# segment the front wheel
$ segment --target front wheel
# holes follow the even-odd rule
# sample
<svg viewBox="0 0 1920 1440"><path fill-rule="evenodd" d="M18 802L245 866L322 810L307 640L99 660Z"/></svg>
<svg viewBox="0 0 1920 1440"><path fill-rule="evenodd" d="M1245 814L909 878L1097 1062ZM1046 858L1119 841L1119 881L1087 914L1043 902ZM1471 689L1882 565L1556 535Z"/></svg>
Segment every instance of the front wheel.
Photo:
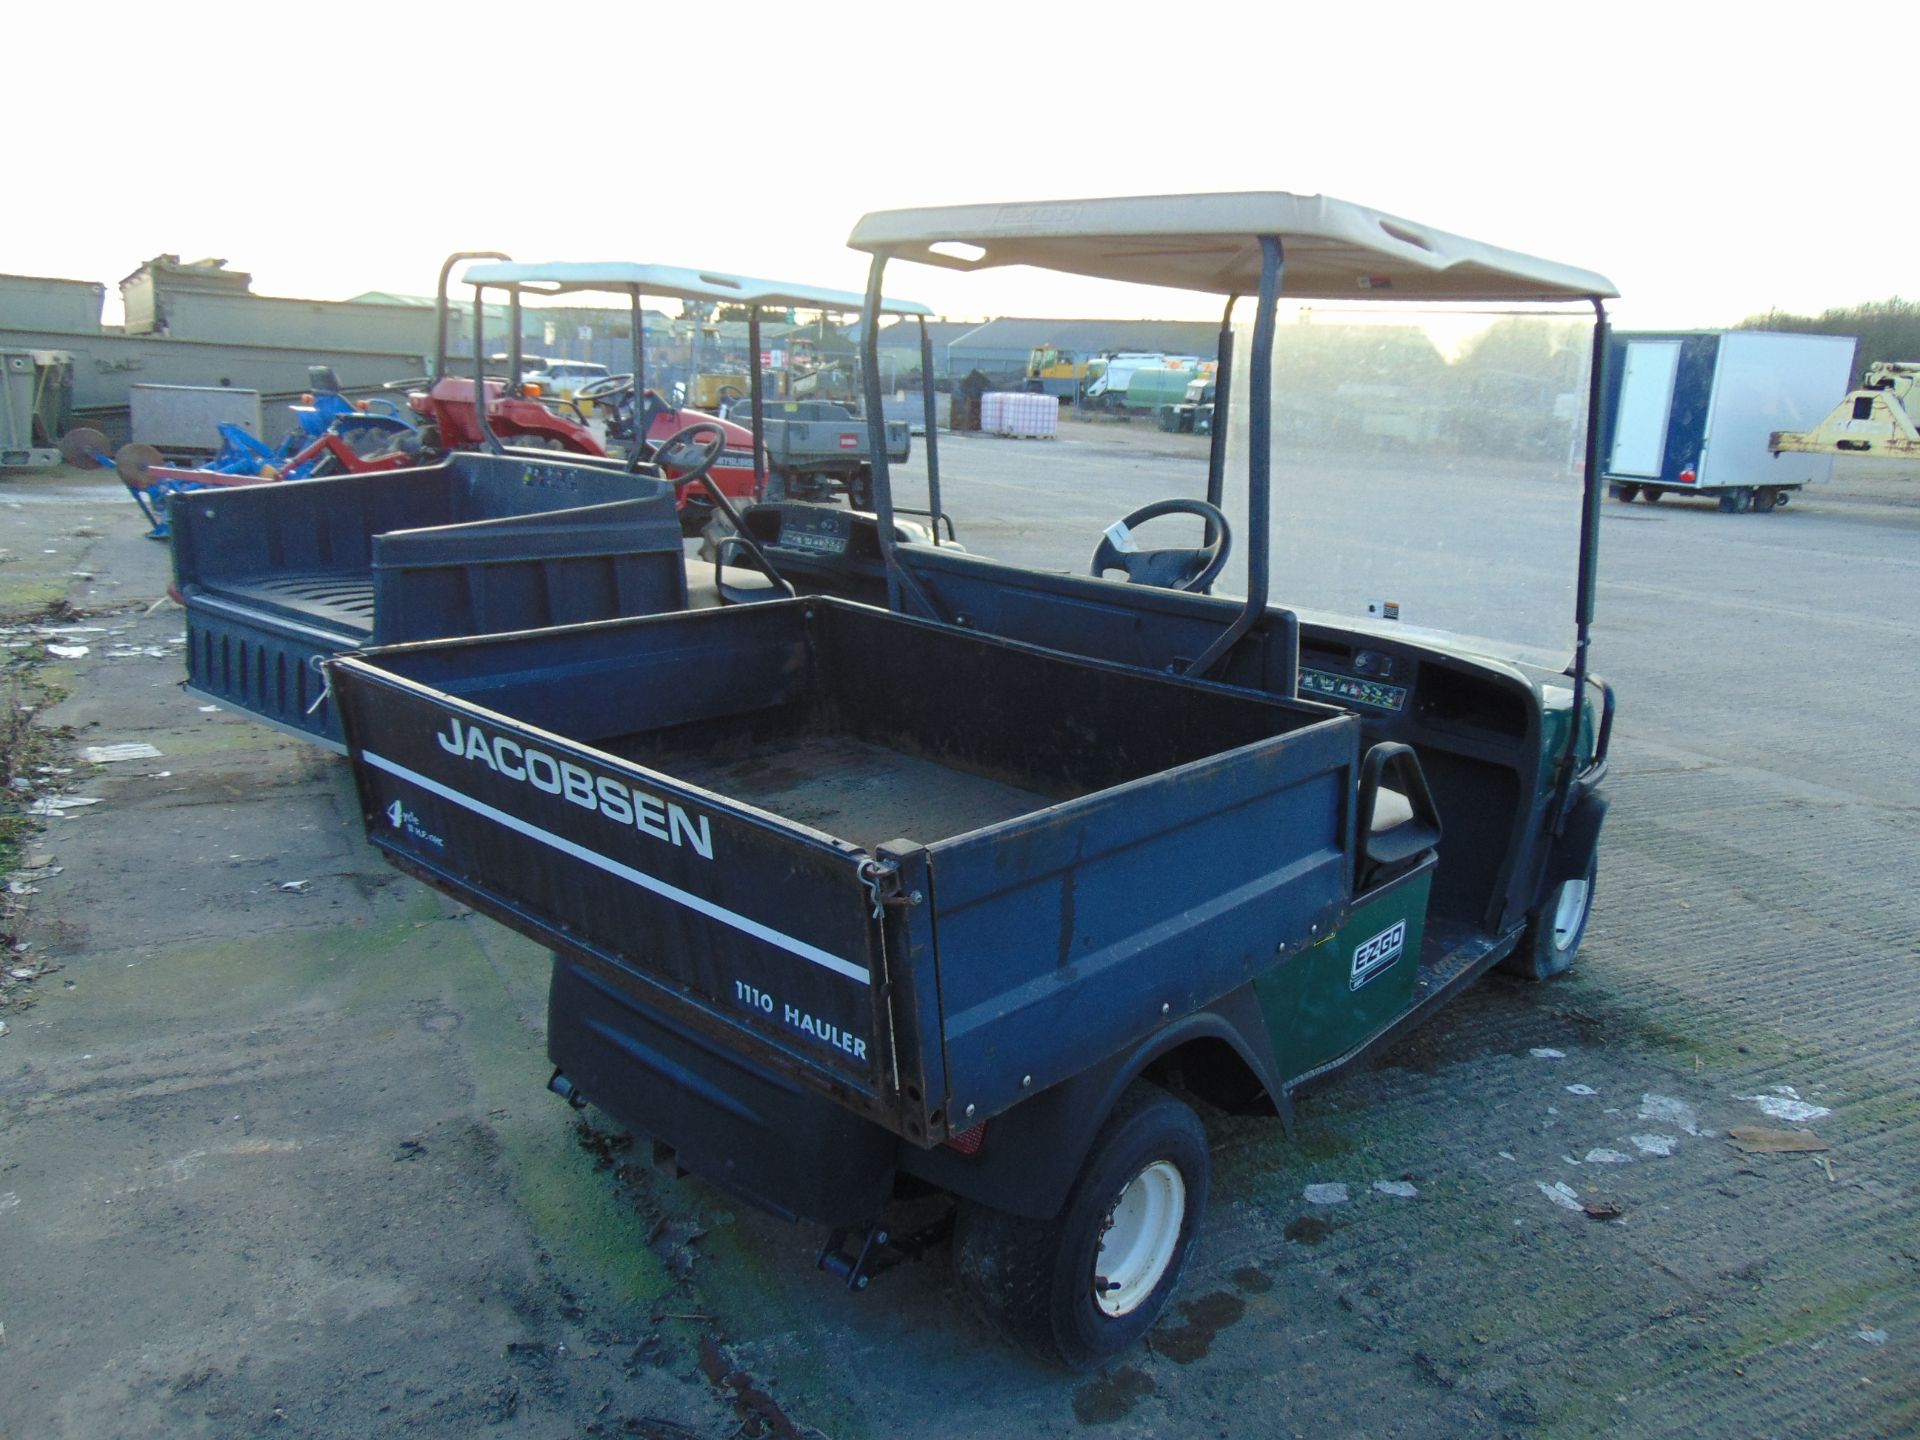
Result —
<svg viewBox="0 0 1920 1440"><path fill-rule="evenodd" d="M1583 875L1556 884L1530 918L1529 926L1518 947L1501 965L1503 970L1529 980L1544 981L1566 972L1572 966L1589 920L1597 875L1597 852L1590 860Z"/></svg>
<svg viewBox="0 0 1920 1440"><path fill-rule="evenodd" d="M1064 1208L1051 1220L1031 1220L963 1201L958 1211L953 1250L960 1286L987 1323L1036 1356L1079 1371L1136 1342L1160 1317L1177 1286L1207 1203L1210 1171L1205 1134L1193 1110L1156 1085L1138 1080L1123 1095L1096 1136Z"/></svg>

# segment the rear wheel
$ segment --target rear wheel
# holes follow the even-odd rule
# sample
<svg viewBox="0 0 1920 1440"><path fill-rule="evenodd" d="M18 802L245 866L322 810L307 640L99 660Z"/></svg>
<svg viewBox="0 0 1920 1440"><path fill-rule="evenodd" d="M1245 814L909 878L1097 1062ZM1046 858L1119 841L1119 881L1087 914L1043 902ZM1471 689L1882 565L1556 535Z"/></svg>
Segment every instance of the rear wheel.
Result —
<svg viewBox="0 0 1920 1440"><path fill-rule="evenodd" d="M1623 503L1630 503L1640 496L1641 488L1638 484L1621 483L1613 487L1612 493L1614 498Z"/></svg>
<svg viewBox="0 0 1920 1440"><path fill-rule="evenodd" d="M1662 497L1665 492L1656 486L1646 486L1643 491L1643 498L1648 503L1657 503Z"/></svg>
<svg viewBox="0 0 1920 1440"><path fill-rule="evenodd" d="M1581 877L1565 880L1554 886L1530 918L1528 928L1516 950L1502 964L1503 971L1528 979L1543 981L1570 970L1587 927L1597 876L1597 851Z"/></svg>
<svg viewBox="0 0 1920 1440"><path fill-rule="evenodd" d="M1752 509L1757 513L1767 513L1772 511L1780 501L1781 493L1777 487L1759 487L1753 494Z"/></svg>
<svg viewBox="0 0 1920 1440"><path fill-rule="evenodd" d="M1176 1288L1208 1199L1209 1161L1204 1132L1194 1111L1159 1087L1141 1080L1130 1086L1100 1129L1061 1214L1049 1220L1033 1220L965 1202L958 1208L953 1253L960 1286L986 1322L1034 1355L1078 1371L1136 1342L1160 1316Z"/></svg>

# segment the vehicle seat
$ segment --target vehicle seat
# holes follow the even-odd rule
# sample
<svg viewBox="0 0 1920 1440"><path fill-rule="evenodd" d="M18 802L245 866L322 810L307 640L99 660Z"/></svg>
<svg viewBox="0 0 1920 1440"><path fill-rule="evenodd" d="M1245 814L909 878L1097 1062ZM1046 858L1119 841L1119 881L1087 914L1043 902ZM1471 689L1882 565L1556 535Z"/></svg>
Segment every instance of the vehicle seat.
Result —
<svg viewBox="0 0 1920 1440"><path fill-rule="evenodd" d="M1401 792L1383 786L1377 789L1369 829L1371 835L1379 835L1389 832L1414 818L1412 802Z"/></svg>
<svg viewBox="0 0 1920 1440"><path fill-rule="evenodd" d="M688 563L689 609L701 609L787 598L787 592L759 570L739 565L724 565L718 568L705 561L691 559Z"/></svg>
<svg viewBox="0 0 1920 1440"><path fill-rule="evenodd" d="M1371 890L1412 870L1433 851L1441 839L1441 823L1416 754L1409 745L1384 741L1371 747L1363 759L1357 801L1365 833L1359 837L1356 892ZM1395 784L1384 783L1390 776Z"/></svg>

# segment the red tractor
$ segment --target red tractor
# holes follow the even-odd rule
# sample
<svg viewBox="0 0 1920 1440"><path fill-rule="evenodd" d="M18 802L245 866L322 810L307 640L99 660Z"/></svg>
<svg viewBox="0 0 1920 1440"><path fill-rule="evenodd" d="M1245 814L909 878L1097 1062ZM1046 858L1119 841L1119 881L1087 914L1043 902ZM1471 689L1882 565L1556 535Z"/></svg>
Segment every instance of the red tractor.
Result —
<svg viewBox="0 0 1920 1440"><path fill-rule="evenodd" d="M490 377L485 381L487 400L484 423L474 404L475 380L444 375L437 379L409 383L408 405L422 420L420 439L423 449L467 450L485 447L496 439L502 446L542 448L603 458L615 458L584 420L556 412L536 397L511 395L509 382ZM724 439L709 477L730 499L758 499L752 432L745 427L698 411L672 409L652 391L646 392L640 412L644 417L644 444L637 445L632 403L633 377L619 374L580 390L574 401L591 401L606 412L608 437L624 441L638 463L649 461L674 437L696 426L716 428ZM698 485L678 485L676 499L689 527L697 529L711 503ZM685 471L664 460L667 478L678 479ZM409 388L424 383L424 391Z"/></svg>

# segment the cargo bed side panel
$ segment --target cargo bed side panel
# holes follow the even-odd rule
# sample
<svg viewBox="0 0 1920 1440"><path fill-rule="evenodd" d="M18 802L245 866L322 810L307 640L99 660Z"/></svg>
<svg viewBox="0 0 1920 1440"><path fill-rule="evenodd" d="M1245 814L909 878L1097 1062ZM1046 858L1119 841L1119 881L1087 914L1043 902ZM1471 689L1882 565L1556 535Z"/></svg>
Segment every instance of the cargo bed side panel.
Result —
<svg viewBox="0 0 1920 1440"><path fill-rule="evenodd" d="M1358 750L1358 724L1345 716L1063 806L1034 821L1015 822L932 847L930 858L953 1125L996 1113L1030 1093L1139 1042L1167 1020L1191 1013L1270 967L1283 954L1329 933L1349 887L1348 811Z"/></svg>

